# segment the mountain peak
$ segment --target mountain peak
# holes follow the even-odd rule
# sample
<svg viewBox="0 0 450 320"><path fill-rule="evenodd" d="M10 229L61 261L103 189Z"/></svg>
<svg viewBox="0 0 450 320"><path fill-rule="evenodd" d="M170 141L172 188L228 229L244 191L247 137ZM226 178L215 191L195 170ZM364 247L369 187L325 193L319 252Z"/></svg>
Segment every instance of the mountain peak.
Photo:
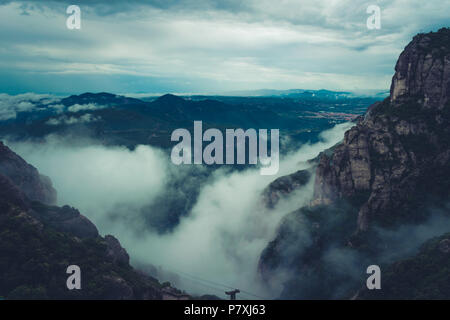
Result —
<svg viewBox="0 0 450 320"><path fill-rule="evenodd" d="M162 102L178 102L185 101L184 99L178 96L171 94L165 94L156 99L155 101Z"/></svg>
<svg viewBox="0 0 450 320"><path fill-rule="evenodd" d="M425 107L437 107L441 109L449 102L450 94L450 28L443 28L436 32L432 32L424 34L419 34L409 43L401 54L396 65L390 91L391 95L390 99L391 103L397 104L407 99L414 98Z"/></svg>

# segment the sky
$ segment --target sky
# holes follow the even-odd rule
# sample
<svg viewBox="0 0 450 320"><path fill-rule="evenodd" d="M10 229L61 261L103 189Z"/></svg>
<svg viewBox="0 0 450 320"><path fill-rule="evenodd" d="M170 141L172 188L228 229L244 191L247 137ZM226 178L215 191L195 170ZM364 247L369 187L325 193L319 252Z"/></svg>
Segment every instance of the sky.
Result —
<svg viewBox="0 0 450 320"><path fill-rule="evenodd" d="M215 94L237 91L263 89L323 89L353 91L388 90L398 56L414 35L420 32L437 31L440 27L450 26L450 1L432 0L371 0L367 1L329 0L228 0L133 0L129 1L107 0L16 1L0 0L0 93L16 94L28 92L59 94L70 94L86 92L145 93L192 93ZM81 29L69 30L66 25L67 15L66 10L69 5L78 5L81 10ZM381 10L381 28L369 30L366 23L371 14L366 12L368 5L378 5Z"/></svg>

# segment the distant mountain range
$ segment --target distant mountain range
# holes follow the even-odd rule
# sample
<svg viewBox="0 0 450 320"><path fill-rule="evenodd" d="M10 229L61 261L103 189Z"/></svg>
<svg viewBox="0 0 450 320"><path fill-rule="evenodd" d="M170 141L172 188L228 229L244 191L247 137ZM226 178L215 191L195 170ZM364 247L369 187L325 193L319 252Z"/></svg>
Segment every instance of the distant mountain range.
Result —
<svg viewBox="0 0 450 320"><path fill-rule="evenodd" d="M302 98L315 97L325 99L331 99L350 98L363 97L384 98L389 95L389 91L387 90L382 91L378 90L361 90L352 92L350 91L332 91L323 89L319 90L292 89L286 90L262 89L257 90L253 90L233 91L224 93L224 95L229 96L238 96L261 97L279 97Z"/></svg>
<svg viewBox="0 0 450 320"><path fill-rule="evenodd" d="M212 127L221 129L230 128L280 129L283 136L299 143L315 140L318 133L340 122L346 121L365 112L367 106L381 99L370 97L353 97L345 93L321 90L314 93L310 91L297 91L288 96L256 97L214 96L195 96L181 97L169 94L149 99L139 99L107 93L86 93L59 99L32 101L21 101L22 104L32 104L34 107L17 108L15 116L5 115L3 121L0 116L0 136L18 140L29 139L41 139L49 134L56 134L64 136L79 135L90 136L106 144L121 145L133 147L139 144L148 144L166 148L170 146L170 133L177 128L192 128L194 120L202 120L205 128Z"/></svg>

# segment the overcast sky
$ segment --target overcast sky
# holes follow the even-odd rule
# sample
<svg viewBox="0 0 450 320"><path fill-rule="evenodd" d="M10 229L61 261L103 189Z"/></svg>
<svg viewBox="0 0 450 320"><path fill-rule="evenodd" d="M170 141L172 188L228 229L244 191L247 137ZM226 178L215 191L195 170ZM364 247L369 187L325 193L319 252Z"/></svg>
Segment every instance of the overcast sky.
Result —
<svg viewBox="0 0 450 320"><path fill-rule="evenodd" d="M388 89L398 55L416 33L434 31L444 26L450 26L450 1L434 0L374 0L370 1L324 0L142 0L121 1L115 0L8 1L0 0L0 92L13 94L26 92L49 93L73 93L105 91L119 93L211 93L268 88L273 89L290 89L294 88L339 90ZM66 26L66 7L76 3L81 9L81 30L69 30ZM369 15L366 10L372 3L381 7L381 30L369 30L365 24Z"/></svg>

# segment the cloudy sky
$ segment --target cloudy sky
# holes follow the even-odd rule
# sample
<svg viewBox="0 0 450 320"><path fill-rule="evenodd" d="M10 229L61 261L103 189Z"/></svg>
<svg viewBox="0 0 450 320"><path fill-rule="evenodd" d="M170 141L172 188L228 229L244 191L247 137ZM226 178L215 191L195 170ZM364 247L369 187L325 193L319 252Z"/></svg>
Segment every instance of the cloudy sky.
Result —
<svg viewBox="0 0 450 320"><path fill-rule="evenodd" d="M436 30L444 26L450 26L450 1L432 0L371 0L367 1L329 0L139 0L124 1L112 0L11 1L0 0L0 92L12 94L30 92L59 94L104 91L120 93L211 93L268 88L273 89L290 89L294 88L343 90L388 89L396 59L415 33ZM71 3L81 7L81 30L69 30L66 26L66 9ZM366 10L369 5L378 5L381 9L381 30L369 30L365 24L369 15Z"/></svg>

